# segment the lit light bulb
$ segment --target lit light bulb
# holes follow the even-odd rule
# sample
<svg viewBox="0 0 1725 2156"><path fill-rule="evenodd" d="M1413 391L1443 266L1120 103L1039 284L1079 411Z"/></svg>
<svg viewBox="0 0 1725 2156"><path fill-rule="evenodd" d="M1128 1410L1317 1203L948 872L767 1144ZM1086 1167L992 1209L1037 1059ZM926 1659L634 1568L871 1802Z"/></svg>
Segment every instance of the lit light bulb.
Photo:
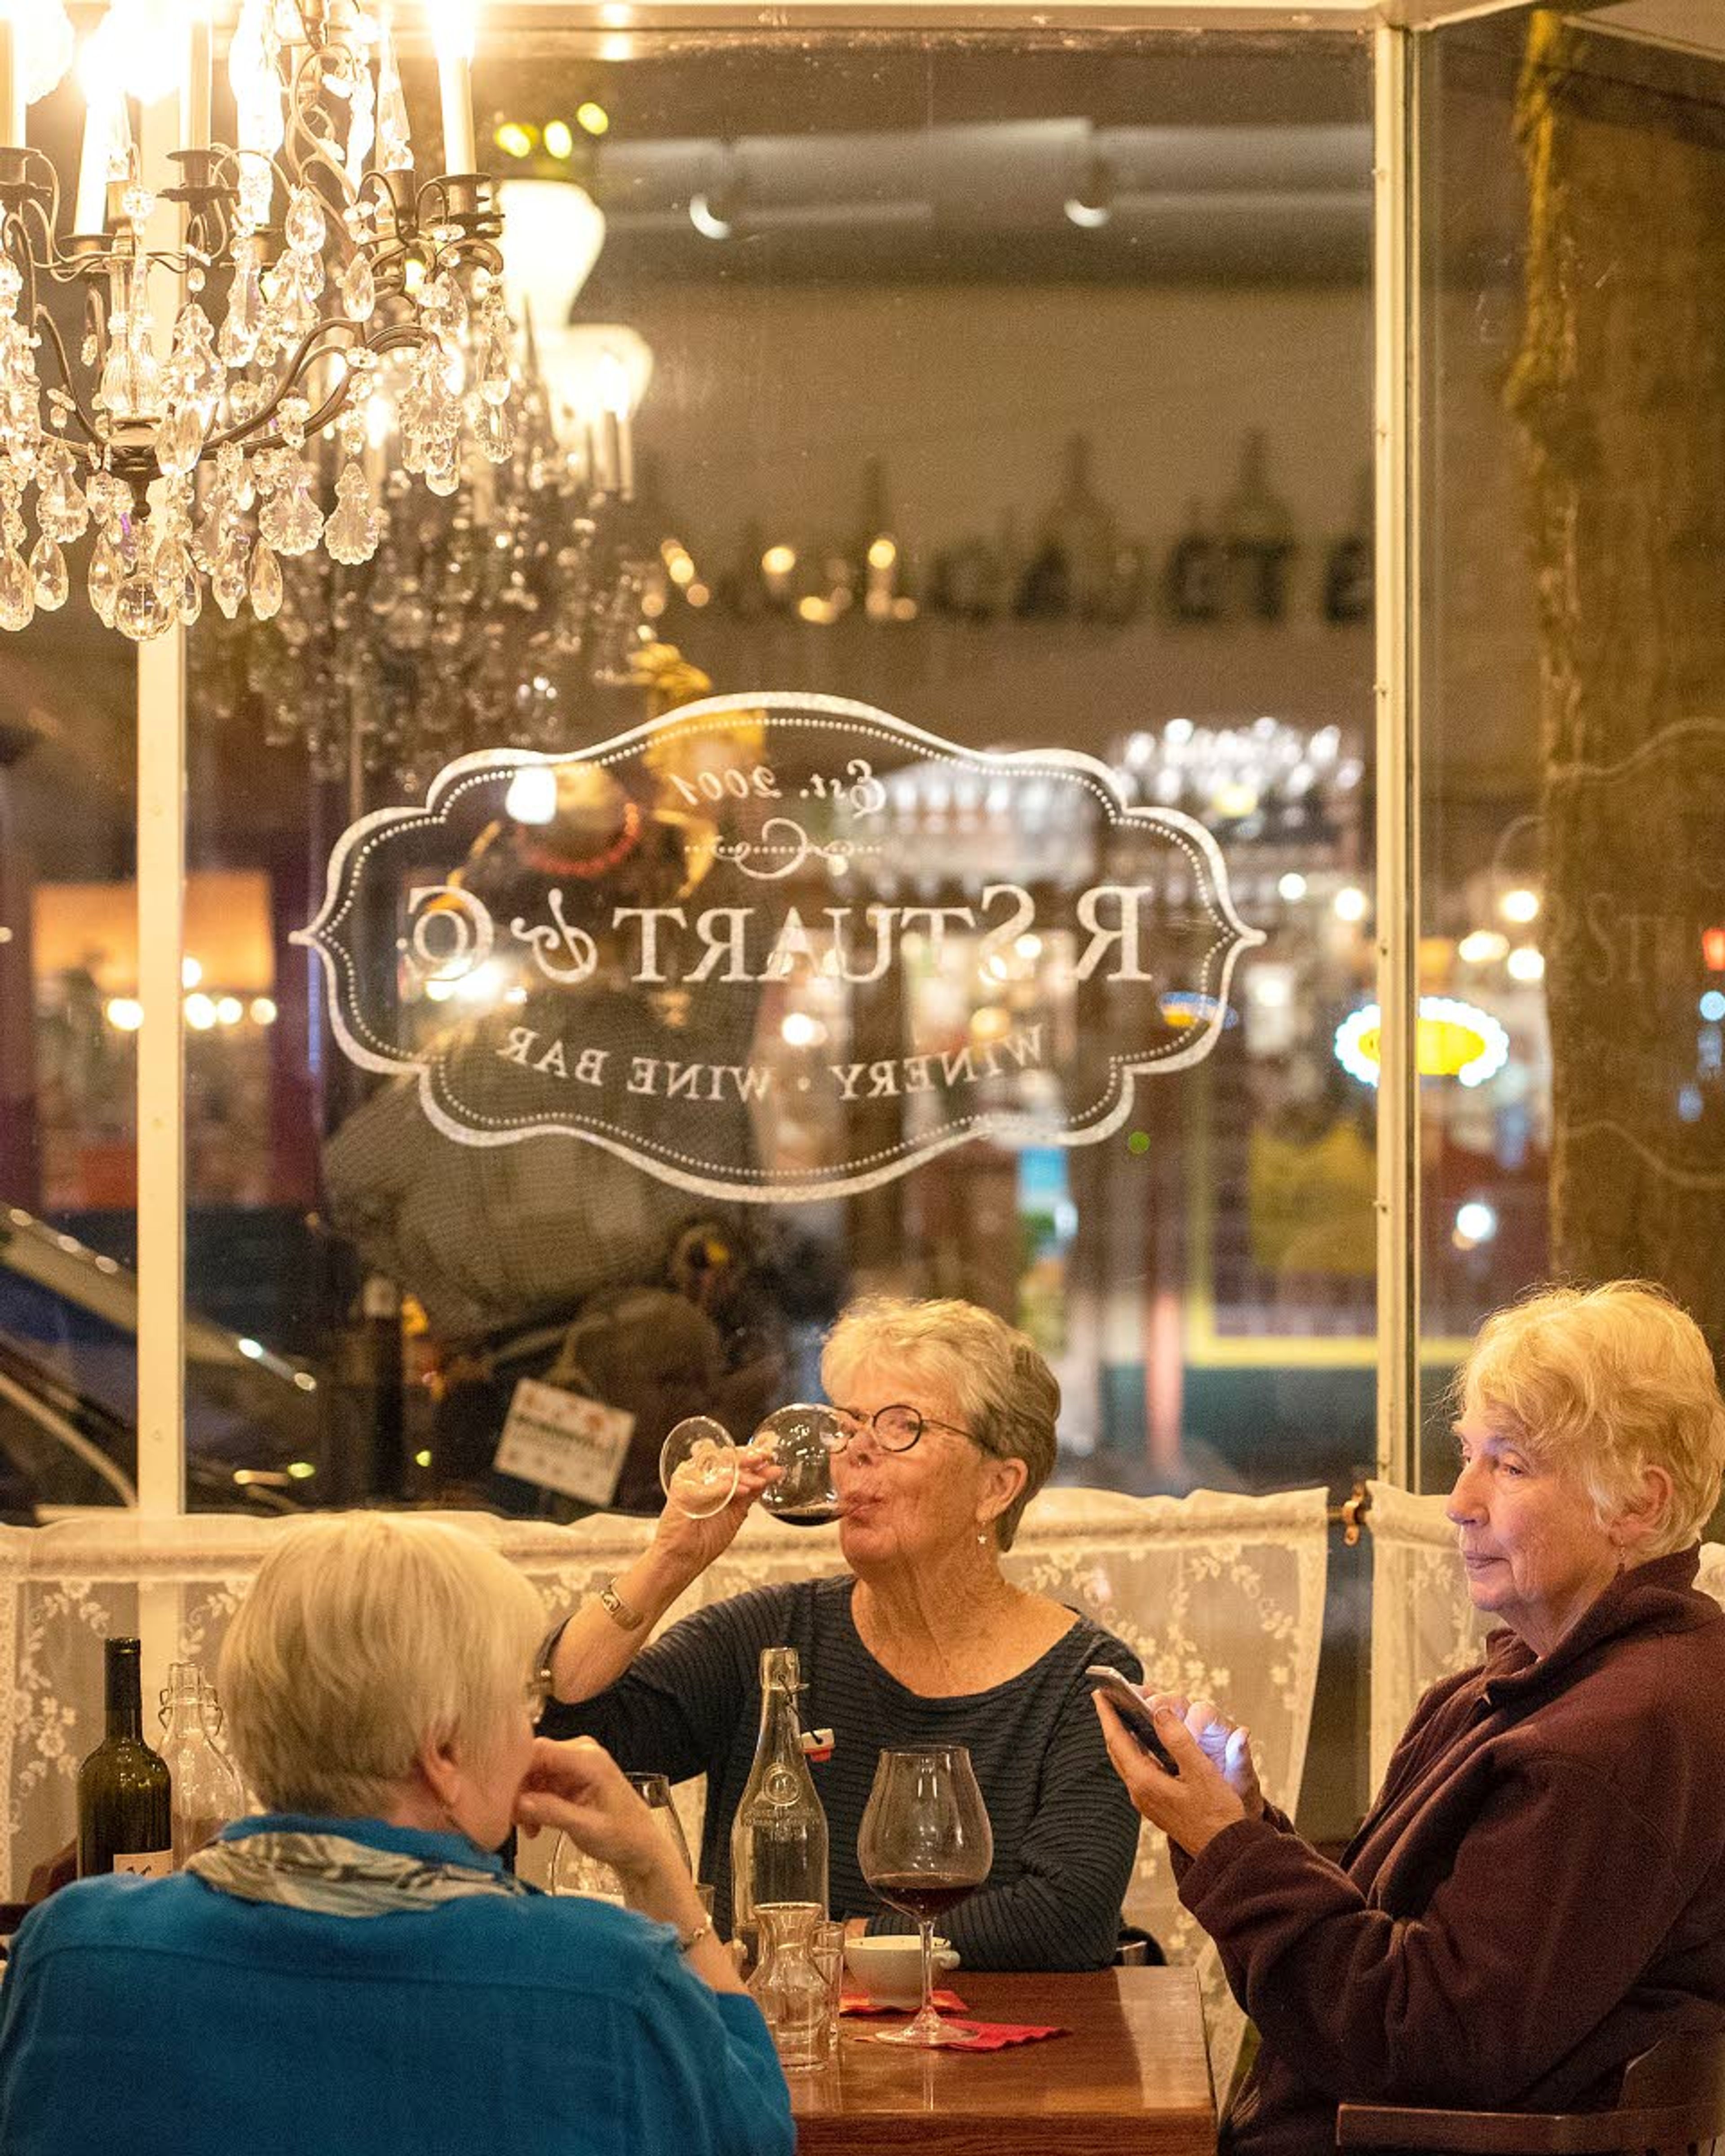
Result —
<svg viewBox="0 0 1725 2156"><path fill-rule="evenodd" d="M505 814L518 823L537 825L549 824L556 814L557 794L556 773L552 767L544 763L521 766L511 780L505 798Z"/></svg>

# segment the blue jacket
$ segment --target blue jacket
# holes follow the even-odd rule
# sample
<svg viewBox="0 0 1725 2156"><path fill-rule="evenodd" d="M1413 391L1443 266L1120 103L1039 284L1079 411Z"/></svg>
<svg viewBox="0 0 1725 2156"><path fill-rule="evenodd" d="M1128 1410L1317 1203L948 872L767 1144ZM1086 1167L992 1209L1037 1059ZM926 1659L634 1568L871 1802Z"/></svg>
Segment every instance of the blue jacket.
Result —
<svg viewBox="0 0 1725 2156"><path fill-rule="evenodd" d="M153 1881L119 1875L70 1885L30 1914L18 1932L0 1996L0 2149L12 2156L791 2156L795 2140L783 2077L759 2010L746 1996L715 1994L683 1965L672 1931L622 1909L582 1898L477 1896L382 1917L341 1917L244 1902L181 1875ZM337 1831L377 1847L473 1865L476 1852L465 1839L360 1821L277 1816L239 1822L229 1836L270 1828Z"/></svg>

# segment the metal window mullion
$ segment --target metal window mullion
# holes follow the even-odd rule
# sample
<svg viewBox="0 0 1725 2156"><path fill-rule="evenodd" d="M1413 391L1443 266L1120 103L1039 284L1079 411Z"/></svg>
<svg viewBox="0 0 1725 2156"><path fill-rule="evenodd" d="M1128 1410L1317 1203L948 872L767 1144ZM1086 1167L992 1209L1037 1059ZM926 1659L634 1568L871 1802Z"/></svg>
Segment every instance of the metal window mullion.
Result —
<svg viewBox="0 0 1725 2156"><path fill-rule="evenodd" d="M185 1096L182 983L184 910L186 795L185 632L177 621L171 632L139 648L136 679L137 870L140 1001L143 1009L137 1060L138 1432L138 1511L143 1519L176 1516L185 1510L184 1373ZM165 179L177 130L177 107L170 99L145 110L139 136L143 172ZM180 297L180 279L158 269L151 283L159 341L170 333ZM178 208L159 201L147 235L153 248L173 248L179 243Z"/></svg>
<svg viewBox="0 0 1725 2156"><path fill-rule="evenodd" d="M1417 621L1419 353L1416 229L1417 141L1413 33L1385 26L1374 33L1374 238L1377 991L1381 1018L1377 1145L1378 1212L1377 1465L1378 1475L1411 1488L1418 1455L1420 1281L1419 1107L1416 1048L1419 927Z"/></svg>

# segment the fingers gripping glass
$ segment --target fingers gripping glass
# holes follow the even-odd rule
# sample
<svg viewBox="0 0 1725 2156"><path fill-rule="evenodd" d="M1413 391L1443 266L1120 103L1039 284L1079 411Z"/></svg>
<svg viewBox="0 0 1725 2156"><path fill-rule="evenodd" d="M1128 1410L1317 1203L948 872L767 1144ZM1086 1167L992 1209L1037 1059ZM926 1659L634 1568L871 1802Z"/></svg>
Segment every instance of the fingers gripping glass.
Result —
<svg viewBox="0 0 1725 2156"><path fill-rule="evenodd" d="M805 1524L818 1524L837 1517L838 1501L832 1478L831 1459L847 1442L848 1431L838 1412L824 1405L792 1404L768 1416L752 1435L746 1451L778 1467L781 1478L762 1493L762 1507L778 1517ZM742 1455L723 1425L710 1416L694 1416L677 1424L666 1436L660 1453L660 1485L670 1502L690 1518L705 1518L723 1510L737 1491Z"/></svg>

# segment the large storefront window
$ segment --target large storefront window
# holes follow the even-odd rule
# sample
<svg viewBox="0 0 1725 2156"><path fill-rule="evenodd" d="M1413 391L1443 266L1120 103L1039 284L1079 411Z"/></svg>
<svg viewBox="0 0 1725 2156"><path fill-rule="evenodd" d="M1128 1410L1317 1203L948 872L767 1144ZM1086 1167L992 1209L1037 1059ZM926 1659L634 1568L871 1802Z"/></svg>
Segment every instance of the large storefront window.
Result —
<svg viewBox="0 0 1725 2156"><path fill-rule="evenodd" d="M768 37L566 38L479 70L476 95L506 189L521 433L511 456L453 500L391 489L382 547L367 568L290 559L276 621L202 619L191 637L191 876L226 875L246 977L208 980L218 1021L193 1040L187 1130L193 1298L206 1271L249 1300L244 1331L317 1367L324 1428L294 1498L389 1497L567 1515L572 1501L494 1463L521 1380L596 1395L637 1419L618 1500L655 1504L657 1442L680 1414L713 1411L743 1436L763 1411L815 1391L820 1332L860 1291L968 1296L1031 1329L1061 1373L1063 1476L1139 1491L1341 1479L1373 1456L1373 1091L1331 1046L1372 992L1369 47L1363 38ZM396 454L381 439L354 455L375 478ZM435 796L446 765L492 754Z"/></svg>
<svg viewBox="0 0 1725 2156"><path fill-rule="evenodd" d="M1582 23L1538 11L1447 28L1421 42L1425 473L1422 992L1466 1006L1455 1052L1486 1040L1489 1066L1445 1067L1423 1080L1425 1482L1441 1487L1453 1458L1442 1392L1462 1339L1486 1311L1541 1278L1659 1280L1720 1339L1719 1197L1725 1189L1725 928L1718 803L1725 598L1717 341L1725 296L1725 51L1709 51L1698 15L1684 49L1618 33L1653 23L1649 9L1614 8Z"/></svg>

